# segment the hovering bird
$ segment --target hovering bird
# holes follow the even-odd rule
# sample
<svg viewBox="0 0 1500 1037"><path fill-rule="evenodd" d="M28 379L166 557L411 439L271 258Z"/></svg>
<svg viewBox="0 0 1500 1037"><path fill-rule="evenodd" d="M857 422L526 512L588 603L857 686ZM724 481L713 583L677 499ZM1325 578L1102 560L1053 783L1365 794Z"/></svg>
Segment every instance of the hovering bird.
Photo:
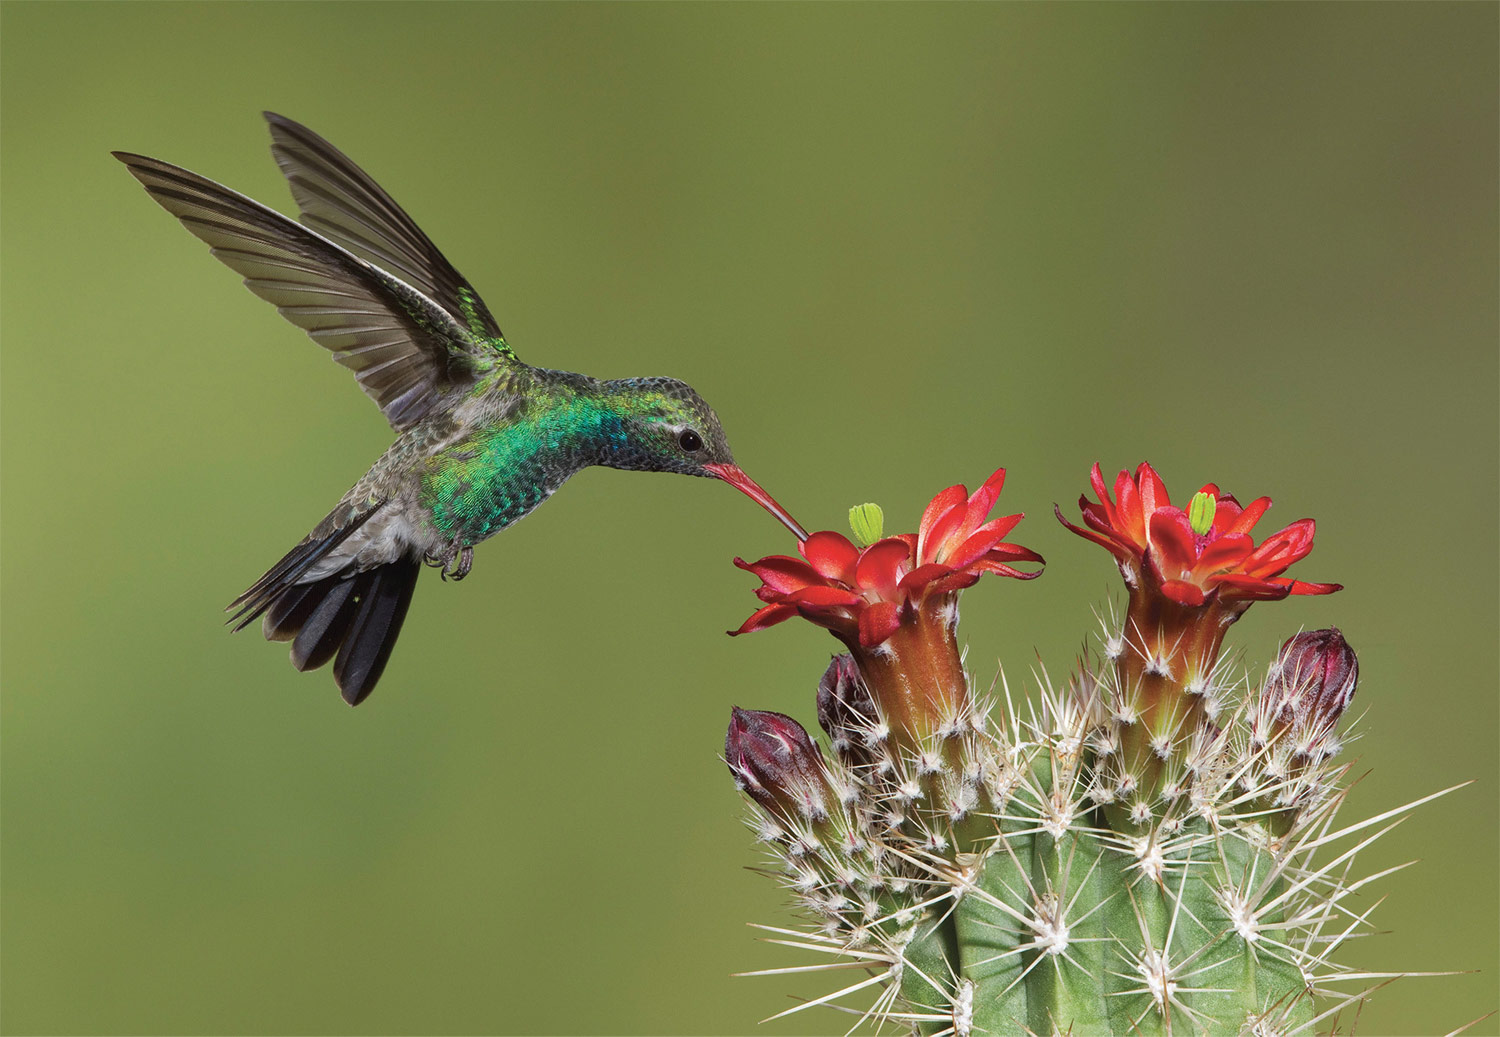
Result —
<svg viewBox="0 0 1500 1037"><path fill-rule="evenodd" d="M736 465L714 409L683 381L662 377L607 380L530 366L517 359L484 302L395 201L345 155L305 126L268 112L273 152L300 209L302 225L203 176L153 158L114 151L152 197L244 279L244 283L349 369L398 434L394 443L306 538L228 606L236 632L261 616L266 639L291 642L291 661L301 671L332 662L342 697L353 706L368 696L383 672L407 610L421 563L440 568L444 579L462 579L470 570L474 546L530 513L576 472L590 465L715 477L746 493L803 540L807 535L788 512Z"/></svg>

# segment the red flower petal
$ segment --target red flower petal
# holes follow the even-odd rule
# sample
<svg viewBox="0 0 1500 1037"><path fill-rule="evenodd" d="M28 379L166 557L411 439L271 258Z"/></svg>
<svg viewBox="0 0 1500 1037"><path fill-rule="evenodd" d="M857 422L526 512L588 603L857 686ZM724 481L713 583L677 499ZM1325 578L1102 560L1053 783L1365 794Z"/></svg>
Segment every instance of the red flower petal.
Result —
<svg viewBox="0 0 1500 1037"><path fill-rule="evenodd" d="M1136 480L1140 495L1142 512L1148 516L1158 509L1170 506L1170 500L1164 483L1149 463L1143 462L1137 467Z"/></svg>
<svg viewBox="0 0 1500 1037"><path fill-rule="evenodd" d="M1302 519L1267 538L1242 564L1245 572L1262 577L1277 575L1312 550L1316 523L1310 519Z"/></svg>
<svg viewBox="0 0 1500 1037"><path fill-rule="evenodd" d="M921 540L917 562L921 564L935 561L946 560L946 554L957 545L953 542L967 515L965 506L956 506L939 516Z"/></svg>
<svg viewBox="0 0 1500 1037"><path fill-rule="evenodd" d="M1205 600L1205 595L1202 589L1193 583L1180 580L1166 580L1161 585L1161 591L1167 597L1181 604L1189 606L1198 606L1203 604Z"/></svg>
<svg viewBox="0 0 1500 1037"><path fill-rule="evenodd" d="M781 600L785 603L800 606L811 606L820 608L835 607L849 608L862 606L864 602L860 596L850 591L828 586L809 586L784 596Z"/></svg>
<svg viewBox="0 0 1500 1037"><path fill-rule="evenodd" d="M1054 504L1054 512L1059 521L1072 532L1105 548L1122 560L1127 558L1139 556L1137 552L1119 542L1115 538L1074 525L1063 516L1058 506Z"/></svg>
<svg viewBox="0 0 1500 1037"><path fill-rule="evenodd" d="M1271 498L1263 496L1253 501L1235 516L1232 522L1226 525L1225 533L1249 533L1272 504Z"/></svg>
<svg viewBox="0 0 1500 1037"><path fill-rule="evenodd" d="M1232 495L1217 493L1216 487L1210 490L1215 484L1206 484L1205 491L1214 493L1216 503L1215 512L1208 535L1211 537L1224 535L1236 531L1230 528L1243 510Z"/></svg>
<svg viewBox="0 0 1500 1037"><path fill-rule="evenodd" d="M914 569L902 578L899 583L899 591L912 598L919 597L932 581L947 575L953 571L951 567L945 564L937 563L928 563Z"/></svg>
<svg viewBox="0 0 1500 1037"><path fill-rule="evenodd" d="M1275 581L1257 577L1242 573L1226 573L1208 577L1208 582L1219 590L1221 598L1245 600L1279 600L1289 595L1291 581Z"/></svg>
<svg viewBox="0 0 1500 1037"><path fill-rule="evenodd" d="M1045 559L1041 555L1022 546L1006 542L995 545L981 560L1006 562L1011 561L1025 561L1045 564Z"/></svg>
<svg viewBox="0 0 1500 1037"><path fill-rule="evenodd" d="M1086 525L1098 532L1127 543L1134 543L1134 537L1125 531L1118 525L1119 517L1115 514L1113 522L1110 514L1101 506L1088 501L1086 497L1080 496L1079 503L1083 520Z"/></svg>
<svg viewBox="0 0 1500 1037"><path fill-rule="evenodd" d="M1224 535L1204 545L1194 568L1196 573L1204 575L1237 569L1254 548L1253 540L1247 535L1238 533Z"/></svg>
<svg viewBox="0 0 1500 1037"><path fill-rule="evenodd" d="M778 593L785 593L810 584L820 584L824 580L815 570L802 560L788 556L775 555L765 557L754 563L745 563L740 557L733 560L737 566L758 576L767 587Z"/></svg>
<svg viewBox="0 0 1500 1037"><path fill-rule="evenodd" d="M944 563L955 569L963 569L988 553L991 549L1002 541L1005 531L975 532L949 555Z"/></svg>
<svg viewBox="0 0 1500 1037"><path fill-rule="evenodd" d="M969 571L979 573L987 573L1025 580L1033 579L1041 575L1043 570L1039 569L1031 572L1025 572L1003 563L986 558L974 563ZM1040 556L1033 560L1040 561Z"/></svg>
<svg viewBox="0 0 1500 1037"><path fill-rule="evenodd" d="M1006 534L1012 531L1015 527L1024 517L1024 513L1016 513L1016 514L995 518L978 527L976 532L981 532L992 529L999 530Z"/></svg>
<svg viewBox="0 0 1500 1037"><path fill-rule="evenodd" d="M864 609L859 615L859 638L862 646L869 648L886 640L900 628L900 608L895 602L883 601Z"/></svg>
<svg viewBox="0 0 1500 1037"><path fill-rule="evenodd" d="M861 554L855 571L855 584L863 592L873 591L881 598L890 600L897 596L897 585L902 576L901 567L908 561L910 550L904 540L897 538L886 538L868 547Z"/></svg>
<svg viewBox="0 0 1500 1037"><path fill-rule="evenodd" d="M1295 595L1319 595L1333 593L1343 589L1343 585L1334 583L1314 583L1291 579L1289 593Z"/></svg>
<svg viewBox="0 0 1500 1037"><path fill-rule="evenodd" d="M963 568L979 557L983 556L989 549L1004 538L1024 516L1017 514L996 519L985 523L976 529L955 549L950 552L943 562L956 569Z"/></svg>
<svg viewBox="0 0 1500 1037"><path fill-rule="evenodd" d="M925 545L929 531L939 518L951 509L964 503L967 499L967 490L961 483L947 488L934 496L924 511L919 526L919 545Z"/></svg>
<svg viewBox="0 0 1500 1037"><path fill-rule="evenodd" d="M854 570L860 552L847 538L834 531L820 531L812 534L797 546L810 565L823 577L852 585Z"/></svg>
<svg viewBox="0 0 1500 1037"><path fill-rule="evenodd" d="M1095 462L1091 469L1090 476L1091 485L1099 501L1099 507L1103 509L1108 524L1112 527L1116 524L1116 518L1115 509L1106 486L1099 463ZM1088 502L1086 496L1080 496L1080 504L1086 507Z"/></svg>
<svg viewBox="0 0 1500 1037"><path fill-rule="evenodd" d="M925 587L923 595L943 594L965 589L977 583L981 576L981 572L971 571L957 571L933 580Z"/></svg>
<svg viewBox="0 0 1500 1037"><path fill-rule="evenodd" d="M968 499L963 524L952 539L960 541L966 540L984 524L1003 488L1006 472L1005 468L999 468Z"/></svg>
<svg viewBox="0 0 1500 1037"><path fill-rule="evenodd" d="M1129 474L1123 471L1115 480L1115 521L1112 526L1115 533L1134 544L1143 552L1146 548L1146 517L1150 512L1143 512L1140 502L1140 494Z"/></svg>
<svg viewBox="0 0 1500 1037"><path fill-rule="evenodd" d="M1188 517L1179 509L1168 506L1156 510L1150 517L1151 551L1152 561L1165 580L1177 579L1194 569L1198 554L1196 541Z"/></svg>
<svg viewBox="0 0 1500 1037"><path fill-rule="evenodd" d="M726 632L731 636L735 636L764 629L777 624L797 614L797 609L793 606L779 603L765 606L753 613L738 629Z"/></svg>

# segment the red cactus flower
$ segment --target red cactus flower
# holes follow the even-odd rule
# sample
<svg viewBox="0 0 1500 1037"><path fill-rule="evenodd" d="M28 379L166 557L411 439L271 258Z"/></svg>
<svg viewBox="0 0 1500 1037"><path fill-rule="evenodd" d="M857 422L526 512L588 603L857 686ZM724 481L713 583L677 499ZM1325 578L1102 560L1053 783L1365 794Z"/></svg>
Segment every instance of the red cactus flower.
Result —
<svg viewBox="0 0 1500 1037"><path fill-rule="evenodd" d="M1134 587L1142 575L1149 575L1167 598L1186 606L1200 606L1213 599L1223 602L1283 599L1291 594L1326 594L1342 589L1341 585L1304 582L1279 575L1312 550L1315 521L1300 519L1256 546L1249 532L1271 505L1270 497L1261 497L1242 508L1232 495L1222 494L1212 482L1203 487L1197 500L1207 507L1190 512L1171 504L1163 482L1149 464L1141 463L1133 477L1123 470L1116 477L1113 502L1097 462L1090 473L1098 503L1079 497L1086 530L1067 521L1057 509L1058 520L1074 532L1102 546L1114 554L1128 583Z"/></svg>
<svg viewBox="0 0 1500 1037"><path fill-rule="evenodd" d="M907 615L933 600L971 586L985 573L1030 580L1041 573L1017 570L1012 563L1044 561L1035 551L1002 540L1024 516L1018 514L985 521L1003 486L1005 470L1000 468L971 496L963 485L951 486L934 497L923 514L918 533L887 537L861 549L836 531L817 531L797 545L802 558L774 554L749 564L736 557L735 564L759 577L763 583L756 593L765 604L731 634L741 634L770 627L797 614L831 630L847 643L869 649L892 637Z"/></svg>

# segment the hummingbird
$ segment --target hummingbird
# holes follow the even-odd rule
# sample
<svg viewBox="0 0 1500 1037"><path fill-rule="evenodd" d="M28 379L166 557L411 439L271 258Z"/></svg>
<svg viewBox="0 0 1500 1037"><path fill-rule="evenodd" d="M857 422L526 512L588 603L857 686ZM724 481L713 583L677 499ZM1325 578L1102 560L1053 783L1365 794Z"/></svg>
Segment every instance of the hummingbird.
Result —
<svg viewBox="0 0 1500 1037"><path fill-rule="evenodd" d="M579 470L592 465L716 478L744 492L804 541L807 534L794 518L736 464L718 416L697 392L680 379L661 377L605 379L526 365L517 358L485 303L401 207L362 169L320 136L294 121L267 111L273 153L300 210L300 223L196 173L137 153L113 152L152 197L244 279L245 285L349 368L397 433L396 440L304 539L227 607L235 632L260 618L266 639L291 643L291 664L302 671L330 662L343 699L354 706L370 695L388 662L424 563L440 570L444 580L461 580L470 572L474 546L525 517Z"/></svg>

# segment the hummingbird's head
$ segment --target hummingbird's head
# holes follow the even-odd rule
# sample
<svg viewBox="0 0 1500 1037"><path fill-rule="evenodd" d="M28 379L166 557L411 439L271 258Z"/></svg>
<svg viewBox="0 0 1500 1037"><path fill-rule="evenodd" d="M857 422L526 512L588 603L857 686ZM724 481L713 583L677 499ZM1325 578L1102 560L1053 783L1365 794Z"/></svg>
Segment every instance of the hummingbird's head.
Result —
<svg viewBox="0 0 1500 1037"><path fill-rule="evenodd" d="M623 437L615 444L605 463L611 467L634 470L664 471L697 476L714 476L711 465L733 465L733 456L719 420L712 408L688 384L672 378L639 378L606 383L615 399L613 408L624 420Z"/></svg>
<svg viewBox="0 0 1500 1037"><path fill-rule="evenodd" d="M756 501L802 540L808 535L787 511L735 464L724 430L714 410L693 388L676 378L655 377L605 383L621 398L617 408L625 420L625 436L604 462L608 466L622 469L660 471L715 478L725 481Z"/></svg>

